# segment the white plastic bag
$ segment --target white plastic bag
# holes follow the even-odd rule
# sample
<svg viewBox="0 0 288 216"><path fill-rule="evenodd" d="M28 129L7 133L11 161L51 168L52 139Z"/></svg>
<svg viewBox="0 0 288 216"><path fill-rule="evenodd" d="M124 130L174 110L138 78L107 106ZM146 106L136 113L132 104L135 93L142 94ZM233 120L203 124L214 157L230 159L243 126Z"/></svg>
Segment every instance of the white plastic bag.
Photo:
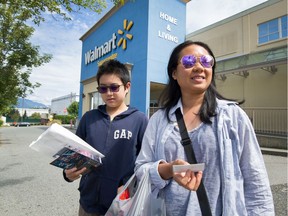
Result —
<svg viewBox="0 0 288 216"><path fill-rule="evenodd" d="M133 174L124 186L121 191L117 195L114 199L111 205L105 215L106 216L118 216L127 215L128 212L132 203L133 194L135 193L136 188L136 184L137 178L135 174ZM123 200L120 199L121 194L126 190L127 189L129 190L130 198Z"/></svg>
<svg viewBox="0 0 288 216"><path fill-rule="evenodd" d="M143 211L141 214L141 216L166 216L166 208L164 199L161 194L157 198L153 197L152 193L151 192L148 196L144 206Z"/></svg>
<svg viewBox="0 0 288 216"><path fill-rule="evenodd" d="M160 195L158 199L153 197L151 191L151 183L149 175L149 171L147 170L140 180L136 185L137 178L135 174L132 175L121 191L114 199L112 203L105 216L161 216L165 216L166 212L164 200ZM128 188L131 197L125 200L120 200L121 194Z"/></svg>

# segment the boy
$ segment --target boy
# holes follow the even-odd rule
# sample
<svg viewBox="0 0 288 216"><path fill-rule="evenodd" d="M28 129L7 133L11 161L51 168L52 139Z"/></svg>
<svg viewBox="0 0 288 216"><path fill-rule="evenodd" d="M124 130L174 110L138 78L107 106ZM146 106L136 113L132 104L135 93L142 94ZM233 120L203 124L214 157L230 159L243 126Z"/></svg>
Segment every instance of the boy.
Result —
<svg viewBox="0 0 288 216"><path fill-rule="evenodd" d="M123 185L133 173L136 157L140 151L142 138L148 122L148 119L145 114L132 107L125 105L124 100L130 88L130 80L129 73L125 65L116 60L110 60L105 62L100 66L96 76L99 92L105 105L101 105L96 109L86 112L81 119L76 134L100 152L105 155L102 161L102 165L91 172L81 177L79 189L80 193L80 201L79 216L95 216L104 215L108 209L117 193L117 189ZM79 178L86 168L79 170L72 168L63 172L66 181L71 182Z"/></svg>

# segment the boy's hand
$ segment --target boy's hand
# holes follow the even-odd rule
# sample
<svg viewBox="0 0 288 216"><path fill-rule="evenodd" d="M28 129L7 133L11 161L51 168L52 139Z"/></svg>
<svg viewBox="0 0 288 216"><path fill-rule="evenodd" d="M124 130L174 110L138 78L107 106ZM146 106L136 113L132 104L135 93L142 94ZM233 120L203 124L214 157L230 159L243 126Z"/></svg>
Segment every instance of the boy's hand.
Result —
<svg viewBox="0 0 288 216"><path fill-rule="evenodd" d="M71 181L73 181L80 178L82 175L82 173L86 171L86 167L81 168L83 169L78 170L76 169L78 168L74 167L70 169L65 169L64 171L67 178Z"/></svg>

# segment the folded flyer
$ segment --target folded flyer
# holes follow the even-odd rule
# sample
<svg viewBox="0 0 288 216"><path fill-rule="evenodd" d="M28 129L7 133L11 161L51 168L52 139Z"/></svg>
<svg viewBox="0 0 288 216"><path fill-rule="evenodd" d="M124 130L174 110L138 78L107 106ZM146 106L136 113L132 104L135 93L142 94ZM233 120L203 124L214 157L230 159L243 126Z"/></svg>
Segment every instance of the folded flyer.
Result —
<svg viewBox="0 0 288 216"><path fill-rule="evenodd" d="M200 163L198 164L181 165L173 165L173 172L186 172L188 169L194 172L203 171L205 167L205 164L203 163Z"/></svg>
<svg viewBox="0 0 288 216"><path fill-rule="evenodd" d="M79 137L67 129L60 125L56 123L54 123L45 131L39 136L37 140L33 141L29 146L31 148L36 151L40 152L54 159L50 164L64 169L71 168L75 165L79 170L84 166L88 168L93 167L97 167L102 163L100 159L104 157L104 155L91 146Z"/></svg>

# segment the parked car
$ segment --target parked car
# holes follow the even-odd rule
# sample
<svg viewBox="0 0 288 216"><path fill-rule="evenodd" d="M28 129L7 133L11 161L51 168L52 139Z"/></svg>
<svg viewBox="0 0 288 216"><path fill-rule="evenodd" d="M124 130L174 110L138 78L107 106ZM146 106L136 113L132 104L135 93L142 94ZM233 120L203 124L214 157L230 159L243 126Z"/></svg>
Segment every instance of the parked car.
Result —
<svg viewBox="0 0 288 216"><path fill-rule="evenodd" d="M15 127L29 127L30 125L30 123L28 122L17 122L15 125Z"/></svg>

